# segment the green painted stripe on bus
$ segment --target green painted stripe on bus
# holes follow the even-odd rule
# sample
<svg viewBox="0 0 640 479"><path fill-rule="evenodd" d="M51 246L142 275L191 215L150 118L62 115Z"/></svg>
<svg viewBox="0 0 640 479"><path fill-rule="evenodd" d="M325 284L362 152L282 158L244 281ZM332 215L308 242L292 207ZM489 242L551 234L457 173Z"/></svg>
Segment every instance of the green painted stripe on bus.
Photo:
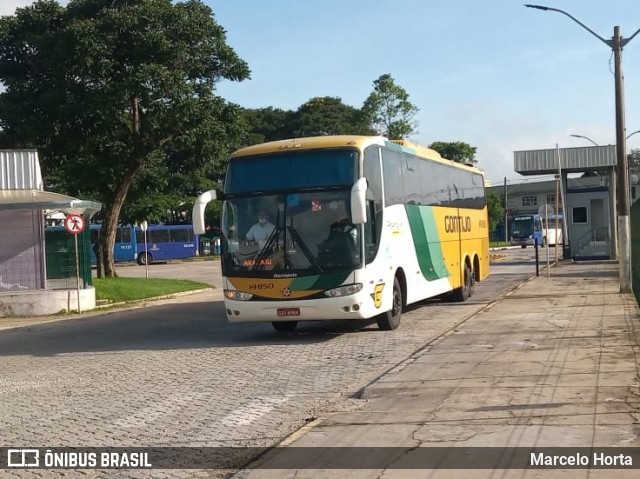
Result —
<svg viewBox="0 0 640 479"><path fill-rule="evenodd" d="M342 285L343 283L352 272L352 270L348 270L344 271L341 271L310 276L294 278L291 283L290 288L295 291L316 290L321 290L330 289Z"/></svg>
<svg viewBox="0 0 640 479"><path fill-rule="evenodd" d="M443 255L432 207L423 207L416 205L405 205L405 207L413 239L414 246L421 272L426 279L430 281L443 278L448 277L448 271L443 259Z"/></svg>

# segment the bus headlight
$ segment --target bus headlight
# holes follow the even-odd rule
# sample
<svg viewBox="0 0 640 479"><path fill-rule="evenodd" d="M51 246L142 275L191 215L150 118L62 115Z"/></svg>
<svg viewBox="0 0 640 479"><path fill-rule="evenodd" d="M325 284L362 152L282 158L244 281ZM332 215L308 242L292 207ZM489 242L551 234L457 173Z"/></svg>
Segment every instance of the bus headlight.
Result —
<svg viewBox="0 0 640 479"><path fill-rule="evenodd" d="M346 285L331 289L324 292L327 297L338 297L351 295L356 293L362 290L363 285L360 283L355 284Z"/></svg>
<svg viewBox="0 0 640 479"><path fill-rule="evenodd" d="M231 290L225 289L224 294L227 299L242 301L246 301L250 300L253 296L253 294L243 292L235 290Z"/></svg>

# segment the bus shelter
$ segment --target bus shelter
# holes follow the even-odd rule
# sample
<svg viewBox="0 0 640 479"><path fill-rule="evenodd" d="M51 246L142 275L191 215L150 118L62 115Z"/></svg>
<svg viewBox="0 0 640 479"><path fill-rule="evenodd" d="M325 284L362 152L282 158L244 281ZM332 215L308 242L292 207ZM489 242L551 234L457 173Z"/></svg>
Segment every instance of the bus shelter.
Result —
<svg viewBox="0 0 640 479"><path fill-rule="evenodd" d="M584 260L591 259L609 259L617 257L616 200L616 171L617 161L615 145L570 148L560 148L540 150L514 151L514 170L523 176L544 175L557 175L560 179L561 205L555 205L558 212L563 212L563 235L565 239L563 247L563 258L568 259ZM568 174L596 174L602 178L601 186L584 188L568 188Z"/></svg>
<svg viewBox="0 0 640 479"><path fill-rule="evenodd" d="M78 304L82 310L95 309L95 291L91 285L90 263L86 263L89 269L81 268L81 285L78 289L75 271L75 248L69 247L74 241L70 234L65 239L65 255L74 266L67 267L64 275L49 261L52 256L48 255L45 231L45 213L51 211L58 211L64 214L76 213L89 218L101 209L101 204L93 201L80 200L69 196L43 190L37 154L34 150L0 150L0 316L25 316L49 314L76 309ZM80 249L89 245L88 235L79 239Z"/></svg>

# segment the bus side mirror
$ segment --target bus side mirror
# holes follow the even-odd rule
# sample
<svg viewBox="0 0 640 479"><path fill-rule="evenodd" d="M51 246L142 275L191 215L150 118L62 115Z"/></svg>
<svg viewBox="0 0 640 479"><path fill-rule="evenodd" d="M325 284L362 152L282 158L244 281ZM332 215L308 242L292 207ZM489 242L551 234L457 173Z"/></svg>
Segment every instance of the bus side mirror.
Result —
<svg viewBox="0 0 640 479"><path fill-rule="evenodd" d="M201 235L205 233L206 229L204 217L206 206L210 201L215 200L222 199L222 193L218 190L210 190L199 195L194 204L192 214L194 233L197 235Z"/></svg>
<svg viewBox="0 0 640 479"><path fill-rule="evenodd" d="M363 224L367 222L366 201L367 183L366 178L359 178L353 186L351 192L351 213L352 217L351 220L352 224Z"/></svg>

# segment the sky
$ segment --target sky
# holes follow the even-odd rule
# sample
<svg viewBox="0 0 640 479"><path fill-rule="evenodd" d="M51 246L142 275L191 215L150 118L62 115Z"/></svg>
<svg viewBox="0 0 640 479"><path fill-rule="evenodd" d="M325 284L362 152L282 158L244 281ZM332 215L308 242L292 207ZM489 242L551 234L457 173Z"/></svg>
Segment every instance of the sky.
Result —
<svg viewBox="0 0 640 479"><path fill-rule="evenodd" d="M216 21L227 31L227 42L251 68L251 79L240 82L223 81L217 85L217 94L246 108L271 107L294 110L314 96L340 97L345 104L360 108L373 89L373 81L386 72L409 94L409 99L419 110L417 131L410 139L425 146L435 141L462 141L477 147L476 161L492 183L532 181L513 171L513 151L591 146L590 140L569 136L573 134L586 136L601 145L615 144L615 94L613 53L610 47L570 18L558 12L544 11L524 7L522 1L508 0L202 0L212 8ZM618 25L623 38L630 38L640 27L640 3L636 0L540 0L540 4L565 11L606 40L611 40ZM640 129L640 33L626 45L622 54L627 135ZM14 14L16 6L29 5L32 0L0 0L0 15ZM640 132L628 138L627 148L640 148Z"/></svg>

